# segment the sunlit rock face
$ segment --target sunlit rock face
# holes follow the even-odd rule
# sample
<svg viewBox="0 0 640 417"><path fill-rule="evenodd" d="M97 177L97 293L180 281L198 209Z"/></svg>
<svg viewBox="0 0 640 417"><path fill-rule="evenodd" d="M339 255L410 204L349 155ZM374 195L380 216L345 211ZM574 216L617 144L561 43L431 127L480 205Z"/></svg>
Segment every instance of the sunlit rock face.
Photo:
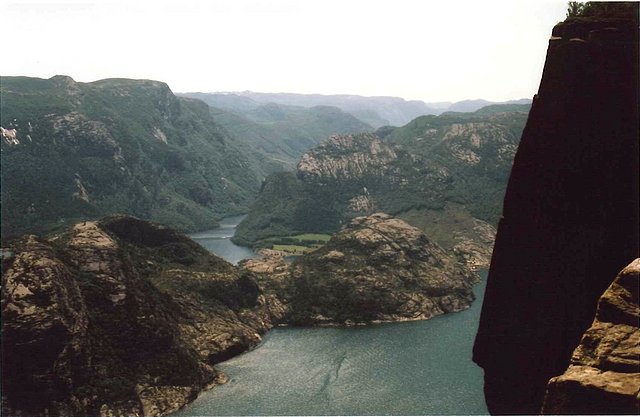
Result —
<svg viewBox="0 0 640 417"><path fill-rule="evenodd" d="M395 152L388 146L382 143L378 137L372 134L362 134L358 135L333 135L326 142L303 155L297 167L297 174L299 178L321 182L328 179L353 179L362 177L366 175L384 175L389 169L389 163L397 158Z"/></svg>
<svg viewBox="0 0 640 417"><path fill-rule="evenodd" d="M454 114L440 117L426 116L418 118L402 128L384 128L373 134L334 135L302 156L295 173L279 173L267 177L255 202L247 216L240 224L233 239L237 244L261 246L264 241L277 236L288 236L308 232L333 234L355 217L381 212L392 214L419 228L446 250L455 252L461 261L474 268L488 268L495 235L494 223L499 217L502 197L515 151L525 123L528 107L498 107L471 114Z"/></svg>
<svg viewBox="0 0 640 417"><path fill-rule="evenodd" d="M460 311L469 307L474 298L471 287L479 278L468 268L457 263L456 259L430 240L418 229L401 220L383 213L377 213L369 216L354 219L321 248L299 259L291 268L291 322L298 324L356 324L361 323L426 319L445 313Z"/></svg>
<svg viewBox="0 0 640 417"><path fill-rule="evenodd" d="M564 372L581 337L593 321L598 298L611 283L611 278L638 255L638 130L638 6L630 4L631 12L617 17L597 16L570 19L554 27L539 91L534 101L512 169L491 263L482 315L474 349L474 360L485 370L485 394L491 414L538 414L540 410L548 380Z"/></svg>
<svg viewBox="0 0 640 417"><path fill-rule="evenodd" d="M636 259L622 271L599 300L596 316L591 326L584 334L578 346L574 351L568 369L561 375L550 380L548 384L542 414L638 414L640 410L640 401L637 396L640 389L640 307L639 302L640 280L640 259Z"/></svg>

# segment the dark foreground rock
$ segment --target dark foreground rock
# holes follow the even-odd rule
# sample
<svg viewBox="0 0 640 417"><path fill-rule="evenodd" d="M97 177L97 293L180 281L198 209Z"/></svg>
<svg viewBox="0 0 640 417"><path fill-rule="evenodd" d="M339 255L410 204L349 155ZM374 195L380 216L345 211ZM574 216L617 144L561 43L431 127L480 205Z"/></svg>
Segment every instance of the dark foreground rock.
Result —
<svg viewBox="0 0 640 417"><path fill-rule="evenodd" d="M570 19L556 26L549 44L544 72L514 162L504 202L503 217L499 224L474 351L474 361L484 368L486 401L491 414L539 414L548 380L564 372L575 348L593 320L598 299L610 284L613 276L639 254L638 175L639 171L638 2L623 4L596 4L590 7L629 10L619 16L592 16Z"/></svg>
<svg viewBox="0 0 640 417"><path fill-rule="evenodd" d="M262 334L272 327L275 310L270 307L251 273L238 271L234 266L209 253L187 237L165 227L126 217L114 217L98 222L79 223L65 234L45 240L28 235L13 244L3 260L2 293L2 406L4 415L51 415L82 416L139 415L152 416L163 415L176 410L194 398L201 390L226 379L212 365L259 344Z"/></svg>
<svg viewBox="0 0 640 417"><path fill-rule="evenodd" d="M468 308L473 300L472 286L478 279L477 275L459 263L426 237L421 231L401 220L381 213L356 218L338 233L323 247L301 258L291 267L290 300L291 315L289 320L295 324L353 324L375 322L427 319L440 314L459 311Z"/></svg>
<svg viewBox="0 0 640 417"><path fill-rule="evenodd" d="M550 380L548 385L542 414L640 414L640 327L640 307L639 302L640 280L640 259L637 259L622 271L600 299L595 319L590 327L584 334L580 343L573 353L570 366L563 374Z"/></svg>

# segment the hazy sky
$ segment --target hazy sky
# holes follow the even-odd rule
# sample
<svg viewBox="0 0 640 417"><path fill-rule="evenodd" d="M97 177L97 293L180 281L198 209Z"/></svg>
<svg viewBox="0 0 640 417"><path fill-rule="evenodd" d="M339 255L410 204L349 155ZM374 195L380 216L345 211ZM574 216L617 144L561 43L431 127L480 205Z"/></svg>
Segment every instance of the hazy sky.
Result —
<svg viewBox="0 0 640 417"><path fill-rule="evenodd" d="M174 92L201 91L240 91L320 93L329 94L389 95L428 101L438 101L483 98L496 101L533 96L538 87L549 37L554 24L564 19L568 2L555 0L464 1L446 0L165 0L91 1L0 0L4 46L0 69L1 75L23 75L48 78L56 74L66 74L81 82L113 77L154 79L167 82Z"/></svg>

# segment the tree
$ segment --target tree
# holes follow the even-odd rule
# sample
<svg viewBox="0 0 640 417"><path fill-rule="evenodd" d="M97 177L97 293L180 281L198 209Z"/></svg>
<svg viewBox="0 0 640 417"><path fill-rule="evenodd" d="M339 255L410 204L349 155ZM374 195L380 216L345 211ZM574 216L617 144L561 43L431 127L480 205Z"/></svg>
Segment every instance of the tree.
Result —
<svg viewBox="0 0 640 417"><path fill-rule="evenodd" d="M567 18L574 17L584 17L595 16L605 18L620 18L637 20L639 11L638 8L638 2L626 1L619 1L603 2L599 1L595 2L590 1L586 2L571 1L568 3Z"/></svg>
<svg viewBox="0 0 640 417"><path fill-rule="evenodd" d="M567 18L572 17L576 17L581 16L588 7L590 2L585 3L576 1L570 1L568 4L567 14L566 16Z"/></svg>

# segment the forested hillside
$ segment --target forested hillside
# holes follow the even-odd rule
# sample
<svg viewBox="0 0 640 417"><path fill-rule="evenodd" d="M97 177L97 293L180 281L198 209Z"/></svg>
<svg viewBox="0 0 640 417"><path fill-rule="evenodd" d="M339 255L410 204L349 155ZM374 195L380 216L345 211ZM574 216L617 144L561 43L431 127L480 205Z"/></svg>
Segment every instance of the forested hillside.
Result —
<svg viewBox="0 0 640 417"><path fill-rule="evenodd" d="M262 176L260 167L253 164L238 148L230 136L212 117L206 104L197 100L175 97L166 84L154 81L112 79L80 84L69 77L56 76L48 80L23 77L3 77L1 90L2 162L2 237L25 232L42 232L60 227L72 221L114 213L126 213L172 225L183 230L194 230L215 226L216 218L245 211L258 189Z"/></svg>
<svg viewBox="0 0 640 417"><path fill-rule="evenodd" d="M333 136L327 141L303 155L295 173L283 173L268 177L248 216L237 229L235 240L242 244L259 245L267 238L308 232L321 233L334 233L352 217L381 211L395 215L424 230L428 236L447 249L458 249L462 256L486 265L490 255L495 225L500 214L503 195L512 162L527 115L526 106L517 111L510 105L501 112L499 106L469 114L450 113L439 116L423 116L400 128L381 128L376 135L370 134Z"/></svg>

